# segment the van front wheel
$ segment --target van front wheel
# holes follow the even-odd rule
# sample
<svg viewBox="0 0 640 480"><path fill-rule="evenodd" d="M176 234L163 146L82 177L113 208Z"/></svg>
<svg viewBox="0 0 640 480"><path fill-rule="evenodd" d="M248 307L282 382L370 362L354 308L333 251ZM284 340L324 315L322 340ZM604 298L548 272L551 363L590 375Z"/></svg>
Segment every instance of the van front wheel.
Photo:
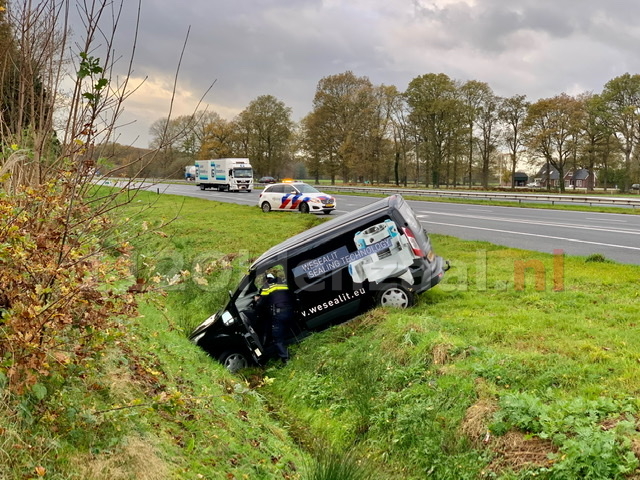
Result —
<svg viewBox="0 0 640 480"><path fill-rule="evenodd" d="M380 289L376 295L376 306L400 308L407 308L413 305L415 301L415 295L406 288L400 284L393 283L391 284L386 284L380 287Z"/></svg>
<svg viewBox="0 0 640 480"><path fill-rule="evenodd" d="M302 202L304 203L301 203L299 208L300 212L304 214L308 214L310 210L309 206L306 202Z"/></svg>
<svg viewBox="0 0 640 480"><path fill-rule="evenodd" d="M249 367L249 361L246 355L242 353L232 351L228 351L220 355L218 359L227 370L232 373L235 373L242 369Z"/></svg>

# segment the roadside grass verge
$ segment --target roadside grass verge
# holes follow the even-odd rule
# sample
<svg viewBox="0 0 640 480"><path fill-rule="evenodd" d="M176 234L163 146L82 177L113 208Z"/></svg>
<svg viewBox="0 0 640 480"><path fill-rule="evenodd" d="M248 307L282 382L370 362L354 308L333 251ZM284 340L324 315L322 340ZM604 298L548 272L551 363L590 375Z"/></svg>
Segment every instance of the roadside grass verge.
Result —
<svg viewBox="0 0 640 480"><path fill-rule="evenodd" d="M422 295L417 306L403 312L376 310L349 323L311 337L294 351L294 359L287 369L269 371L268 397L279 405L289 422L293 417L309 428L302 435L311 443L315 437L348 450L354 448L390 478L512 478L625 478L637 471L640 440L638 429L640 354L640 329L638 325L640 268L576 257L560 257L437 236L433 237L435 251L451 260L453 266L442 285ZM524 264L524 285L518 272Z"/></svg>
<svg viewBox="0 0 640 480"><path fill-rule="evenodd" d="M607 261L597 255L586 258L557 256L434 235L434 249L454 265L441 285L421 296L417 305L407 311L375 310L348 323L317 334L292 349L294 358L286 368L251 369L234 378L207 359L191 379L212 375L206 382L227 388L230 382L256 403L240 407L253 421L230 426L225 441L244 452L252 432L261 431L260 444L279 436L293 466L286 474L308 476L347 470L352 477L412 479L428 478L625 478L637 469L640 437L638 432L640 337L636 316L640 306L640 268ZM172 342L181 344L190 330L222 305L251 260L275 243L326 219L292 214L264 214L255 208L149 195L150 208L137 221L159 224L158 214L166 219L181 205L175 220L139 245L144 284L165 294L161 311L151 307L139 329L154 339L147 351L170 351ZM180 346L160 364L173 365L184 355ZM240 456L239 466L261 454L253 451ZM201 440L200 421L193 421L194 437ZM198 452L189 461L202 468ZM302 446L305 453L293 451L293 444Z"/></svg>
<svg viewBox="0 0 640 480"><path fill-rule="evenodd" d="M300 478L300 471L308 461L283 427L269 413L264 397L239 376L233 376L187 340L187 332L223 305L229 288L233 288L252 257L278 242L318 221L316 217L295 215L272 215L273 225L256 226L263 213L257 208L215 204L207 201L141 192L130 205L116 212L123 221L120 230L135 247L133 281L142 316L124 323L119 331L112 332L106 352L69 371L69 375L45 378L19 399L19 410L13 409L4 389L6 379L0 378L0 478L7 480L30 478L68 479L121 479L164 480L170 478L250 479Z"/></svg>
<svg viewBox="0 0 640 480"><path fill-rule="evenodd" d="M421 296L416 306L404 311L378 309L311 337L291 349L294 358L287 366L247 370L233 376L187 340L187 333L222 306L253 258L273 245L328 218L276 212L266 215L257 208L143 192L119 213L136 252L134 273L141 315L116 335L106 355L67 378L56 378L26 396L20 416L0 415L0 469L2 478L99 479L233 478L268 479L447 479L482 478L521 479L632 478L637 472L640 438L638 431L640 343L637 313L640 309L640 267L616 264L600 257L562 257L433 235L434 250L453 263L442 284Z"/></svg>
<svg viewBox="0 0 640 480"><path fill-rule="evenodd" d="M505 248L482 242L465 242L451 237L433 236L434 249L454 265L441 285L421 296L417 305L406 311L375 310L346 324L315 335L293 348L294 360L285 368L246 371L242 376L257 390L292 436L327 472L344 464L370 473L369 478L495 478L624 478L637 469L640 437L637 431L640 353L640 330L635 319L640 306L640 267L613 263L600 256L569 257ZM177 231L169 237L191 244L189 259L200 256L200 235L219 235L211 245L224 256L250 244L249 250L259 253L303 227L303 215L252 214L258 209L214 204L220 212L230 209L234 224L246 219L250 227L238 225L228 231L218 225L205 228L206 232ZM234 288L237 279L220 268L215 272L224 282L209 279L204 288L192 277L173 287L168 285L167 310L193 328L193 313L201 320L214 311L211 304L199 305L198 297L210 295L221 307L220 287ZM184 216L186 226L199 218ZM199 262L187 261L194 271ZM245 232L253 231L249 241Z"/></svg>

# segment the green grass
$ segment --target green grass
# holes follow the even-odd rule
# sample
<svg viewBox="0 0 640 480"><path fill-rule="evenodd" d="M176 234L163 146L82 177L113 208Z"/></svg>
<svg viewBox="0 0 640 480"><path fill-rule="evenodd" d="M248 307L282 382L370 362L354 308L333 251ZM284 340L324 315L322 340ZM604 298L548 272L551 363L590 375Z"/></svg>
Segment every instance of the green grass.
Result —
<svg viewBox="0 0 640 480"><path fill-rule="evenodd" d="M433 235L434 250L453 263L442 284L421 296L416 306L404 311L377 309L340 326L312 336L291 349L293 356L287 367L271 366L230 375L185 338L189 331L223 304L252 259L284 238L328 219L296 214L263 214L258 208L144 193L121 214L136 252L136 275L148 293L139 296L142 316L129 323L103 359L64 379L55 379L26 398L20 418L0 415L0 479L35 478L41 465L50 479L92 478L323 479L453 479L474 478L526 479L627 478L637 469L640 448L639 419L640 330L636 314L640 311L640 267L616 264L600 257L562 257Z"/></svg>
<svg viewBox="0 0 640 480"><path fill-rule="evenodd" d="M638 267L586 261L582 258L562 258L562 291L554 291L552 256L435 236L436 251L452 260L453 267L443 285L421 296L418 306L403 312L374 312L346 325L319 335L299 347L291 366L295 372L279 372L270 389L294 416L313 426L310 436L328 436L346 446L359 445L365 457L394 470L398 478L421 478L421 472L430 471L430 478L476 478L480 474L510 478L504 469L515 468L514 478L528 478L526 472L547 478L618 478L622 471L635 469L638 463L631 446L637 441L639 350L640 333L635 316L639 306ZM537 459L537 463L523 468L500 443L508 432L518 432L549 443ZM516 289L515 264L539 260L545 275L543 287L536 289L532 271L523 290ZM528 448L524 439L512 446L526 461ZM512 460L502 469L491 467L501 456ZM486 416L474 419L471 413L484 411ZM602 430L610 421L614 428ZM608 459L595 459L599 452Z"/></svg>

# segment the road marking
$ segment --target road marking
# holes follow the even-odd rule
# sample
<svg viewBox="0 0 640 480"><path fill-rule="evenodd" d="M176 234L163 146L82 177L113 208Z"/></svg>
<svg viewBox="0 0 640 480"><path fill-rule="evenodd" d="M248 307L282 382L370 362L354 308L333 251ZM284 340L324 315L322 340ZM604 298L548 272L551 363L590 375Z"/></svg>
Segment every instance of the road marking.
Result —
<svg viewBox="0 0 640 480"><path fill-rule="evenodd" d="M521 224L546 226L564 228L584 230L594 230L600 232L617 233L637 235L640 235L640 229L630 227L633 229L627 229L617 228L617 229L598 227L591 227L578 224L557 223L545 221L522 220L497 217L477 216L461 214L447 213L427 212L432 215L444 215L448 217L455 217L468 218L480 220L498 221ZM417 215L419 218L426 215L421 212L421 213Z"/></svg>
<svg viewBox="0 0 640 480"><path fill-rule="evenodd" d="M464 228L494 232L536 237L557 240L601 246L617 248L640 251L640 247L635 247L627 246L605 243L582 240L573 238L561 237L538 234L505 230L495 229L483 227L478 227L458 225L438 222L428 222L431 224L454 227Z"/></svg>
<svg viewBox="0 0 640 480"><path fill-rule="evenodd" d="M604 218L606 219L591 217L585 217L586 220L595 220L597 221L602 220L608 222L629 223L628 222L627 220L620 220L610 219Z"/></svg>

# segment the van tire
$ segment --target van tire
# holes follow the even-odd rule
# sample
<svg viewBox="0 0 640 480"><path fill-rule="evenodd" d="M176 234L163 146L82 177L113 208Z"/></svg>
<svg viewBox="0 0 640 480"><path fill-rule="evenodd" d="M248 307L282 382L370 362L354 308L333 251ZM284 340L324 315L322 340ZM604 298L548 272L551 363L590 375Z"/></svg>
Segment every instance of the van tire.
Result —
<svg viewBox="0 0 640 480"><path fill-rule="evenodd" d="M299 211L304 214L308 214L310 210L309 207L309 206L306 202L302 202L299 207Z"/></svg>
<svg viewBox="0 0 640 480"><path fill-rule="evenodd" d="M248 357L243 353L235 351L226 351L218 357L219 362L231 373L235 373L242 369L249 367L250 363Z"/></svg>
<svg viewBox="0 0 640 480"><path fill-rule="evenodd" d="M270 203L265 201L265 202L262 203L261 208L264 213L268 213L272 210L271 209Z"/></svg>
<svg viewBox="0 0 640 480"><path fill-rule="evenodd" d="M380 286L375 298L375 302L376 306L384 307L403 308L408 308L414 305L415 301L415 295L408 289L399 283L388 283Z"/></svg>

